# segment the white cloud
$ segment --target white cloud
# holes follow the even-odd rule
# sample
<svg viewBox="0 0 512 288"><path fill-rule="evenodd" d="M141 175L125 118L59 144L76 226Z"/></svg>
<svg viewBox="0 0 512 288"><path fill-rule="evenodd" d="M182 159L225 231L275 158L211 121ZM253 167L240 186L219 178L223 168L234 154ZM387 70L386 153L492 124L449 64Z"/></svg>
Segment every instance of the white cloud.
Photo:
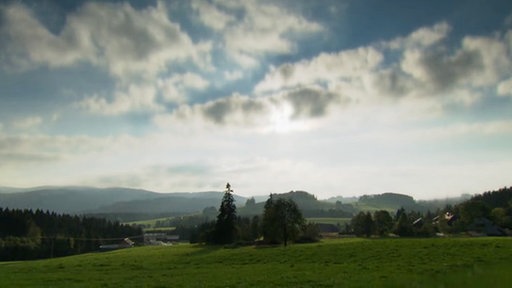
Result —
<svg viewBox="0 0 512 288"><path fill-rule="evenodd" d="M3 50L12 65L27 69L35 65L46 65L50 67L59 67L68 66L82 62L88 62L100 67L104 67L114 76L121 79L132 76L143 77L150 77L166 69L168 63L190 61L203 68L210 68L209 57L211 42L193 43L189 36L181 30L179 24L174 23L169 19L165 5L161 1L154 7L149 7L142 10L136 10L128 4L117 4L89 2L75 12L67 16L65 25L57 36L53 34L37 20L27 8L18 4L14 4L5 9L5 21L0 33L9 40Z"/></svg>
<svg viewBox="0 0 512 288"><path fill-rule="evenodd" d="M208 80L197 74L188 72L183 74L174 75L166 79L159 79L157 82L157 87L161 93L164 100L169 102L180 103L187 102L188 98L186 94L188 90L203 90L207 88L210 84Z"/></svg>
<svg viewBox="0 0 512 288"><path fill-rule="evenodd" d="M93 58L95 48L93 44L89 39L81 37L82 33L78 30L76 34L64 33L60 37L53 34L46 29L25 6L17 4L13 4L3 8L3 13L4 19L2 27L0 27L0 34L4 40L4 44L0 52L4 54L3 60L8 62L1 64L8 65L8 69L27 69L35 65L45 64L51 67L59 67L73 64L80 60Z"/></svg>
<svg viewBox="0 0 512 288"><path fill-rule="evenodd" d="M497 34L493 37L475 36L467 36L463 38L459 47L449 48L443 43L451 29L449 25L443 22L429 27L420 28L407 36L350 50L345 50L334 53L322 53L310 59L291 63L286 63L276 68L272 67L261 82L256 85L254 91L259 94L310 85L320 85L335 93L340 94L356 103L363 103L383 101L385 97L392 99L401 99L405 97L436 97L445 104L453 103L471 105L484 96L478 89L498 85L499 81L512 73L510 56L507 50L507 35ZM503 94L507 84L503 82L501 90Z"/></svg>
<svg viewBox="0 0 512 288"><path fill-rule="evenodd" d="M497 88L497 94L501 96L512 96L512 78L510 78L501 82L500 82Z"/></svg>
<svg viewBox="0 0 512 288"><path fill-rule="evenodd" d="M197 10L199 18L205 26L218 31L223 30L230 22L234 22L236 19L235 17L221 10L216 6L206 1L198 0L191 1L191 5L193 9Z"/></svg>
<svg viewBox="0 0 512 288"><path fill-rule="evenodd" d="M264 78L265 79L255 86L255 92L259 93L303 86L314 84L332 84L341 81L356 81L366 74L372 71L382 62L383 58L382 53L372 47L363 47L355 49L341 51L337 53L323 53L309 60L305 60L295 63L288 63L272 69Z"/></svg>
<svg viewBox="0 0 512 288"><path fill-rule="evenodd" d="M269 54L283 54L292 53L295 48L293 40L307 34L321 31L322 27L318 24L308 20L301 16L291 14L285 9L267 2L251 0L241 2L226 0L219 0L213 5L206 2L194 1L192 7L199 12L199 17L205 25L221 33L223 38L225 53L244 67L258 66L260 57Z"/></svg>
<svg viewBox="0 0 512 288"><path fill-rule="evenodd" d="M130 112L157 112L163 110L162 106L156 102L157 92L154 86L145 84L141 85L132 84L127 87L121 88L115 91L111 99L97 95L88 96L78 104L80 106L93 113L108 115L118 115Z"/></svg>
<svg viewBox="0 0 512 288"><path fill-rule="evenodd" d="M392 49L398 49L425 48L431 46L440 42L446 38L451 30L451 26L445 22L441 22L429 27L422 27L414 31L405 37L399 37L387 42L382 43L383 46Z"/></svg>
<svg viewBox="0 0 512 288"><path fill-rule="evenodd" d="M482 63L482 70L470 80L474 86L484 86L493 85L502 78L504 74L512 72L512 65L510 57L511 56L507 51L507 43L499 36L494 37L465 37L463 40L462 50L471 51L480 55Z"/></svg>
<svg viewBox="0 0 512 288"><path fill-rule="evenodd" d="M26 130L35 128L39 126L43 123L43 119L42 118L37 116L32 116L34 117L29 117L17 120L12 125L14 128L19 129Z"/></svg>
<svg viewBox="0 0 512 288"><path fill-rule="evenodd" d="M454 89L478 88L496 85L503 76L511 73L511 60L507 48L506 38L498 34L492 37L478 36L465 36L459 47L450 49L440 41L450 29L439 29L443 32L437 37L429 37L436 41L428 41L429 47L409 45L404 45L403 56L399 67L416 82L416 90L418 86L424 95L440 93L447 90ZM418 32L414 32L408 37L411 38ZM433 26L433 31L440 25ZM423 28L417 31L428 31Z"/></svg>

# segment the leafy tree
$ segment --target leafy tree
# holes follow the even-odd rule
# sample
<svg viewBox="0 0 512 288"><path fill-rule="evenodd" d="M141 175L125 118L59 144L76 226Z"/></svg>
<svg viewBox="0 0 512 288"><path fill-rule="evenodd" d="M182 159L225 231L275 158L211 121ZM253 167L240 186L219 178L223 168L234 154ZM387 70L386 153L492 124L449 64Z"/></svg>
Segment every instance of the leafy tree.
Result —
<svg viewBox="0 0 512 288"><path fill-rule="evenodd" d="M413 234L412 224L410 222L406 214L407 213L400 213L400 215L396 224L394 233L400 236L405 237L412 236Z"/></svg>
<svg viewBox="0 0 512 288"><path fill-rule="evenodd" d="M491 218L498 226L503 227L510 228L512 223L512 221L511 216L507 215L507 210L503 208L499 207L492 209L490 213Z"/></svg>
<svg viewBox="0 0 512 288"><path fill-rule="evenodd" d="M220 204L219 213L215 224L214 237L214 242L217 244L227 244L235 242L237 234L236 228L237 220L235 200L232 193L231 185L227 182L225 192Z"/></svg>
<svg viewBox="0 0 512 288"><path fill-rule="evenodd" d="M475 219L483 217L489 217L490 210L487 204L482 201L473 199L463 203L458 207L459 209L460 217L462 222L467 225L471 224Z"/></svg>
<svg viewBox="0 0 512 288"><path fill-rule="evenodd" d="M370 237L373 233L374 227L374 223L371 215L370 212L366 212L360 211L357 215L353 217L351 221L351 225L356 236L363 236Z"/></svg>
<svg viewBox="0 0 512 288"><path fill-rule="evenodd" d="M391 216L388 211L384 210L378 210L380 211L375 211L373 216L376 234L380 236L384 236L385 235L391 231L393 227L393 220Z"/></svg>
<svg viewBox="0 0 512 288"><path fill-rule="evenodd" d="M262 225L264 240L269 243L283 243L283 245L287 247L288 241L293 241L297 239L305 223L303 216L297 205L293 200L285 198L279 198L274 200L272 193L265 204Z"/></svg>

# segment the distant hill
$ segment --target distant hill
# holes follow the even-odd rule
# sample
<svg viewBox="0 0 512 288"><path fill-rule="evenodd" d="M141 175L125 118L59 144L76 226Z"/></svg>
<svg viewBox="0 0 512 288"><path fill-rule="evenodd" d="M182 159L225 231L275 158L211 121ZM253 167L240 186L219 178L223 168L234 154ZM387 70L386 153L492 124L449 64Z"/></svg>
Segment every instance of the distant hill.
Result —
<svg viewBox="0 0 512 288"><path fill-rule="evenodd" d="M159 193L145 190L124 188L103 188L81 187L43 187L27 189L19 189L3 187L1 191L5 191L0 194L0 208L39 209L72 214L93 213L98 214L115 212L144 213L154 214L164 212L170 213L199 211L208 206L218 206L224 192L214 192L214 191L191 193ZM239 203L245 203L246 198L235 195L235 200Z"/></svg>
<svg viewBox="0 0 512 288"><path fill-rule="evenodd" d="M358 203L360 205L366 205L372 207L383 209L398 209L402 207L406 209L415 209L416 203L412 196L402 194L394 193L382 193L384 194L368 195L364 195L359 198Z"/></svg>
<svg viewBox="0 0 512 288"><path fill-rule="evenodd" d="M353 203L357 202L359 199L359 197L352 197L334 196L336 197L331 197L327 199L324 200L331 203L334 203L338 201L339 201L344 204Z"/></svg>
<svg viewBox="0 0 512 288"><path fill-rule="evenodd" d="M87 211L88 213L99 214L139 213L149 213L158 214L171 212L176 214L185 213L200 212L207 207L213 207L217 208L220 204L224 192L215 192L182 193L161 193L157 198L133 200L129 201L121 201L100 207L94 210ZM246 199L247 198L236 195L234 195L236 205L244 205L238 203L245 203Z"/></svg>
<svg viewBox="0 0 512 288"><path fill-rule="evenodd" d="M278 198L285 198L292 199L299 207L305 217L351 217L354 212L353 208L349 203L338 207L333 203L319 200L313 195L304 191L290 191L290 192L278 194L273 194L273 197ZM239 215L259 215L263 213L265 203L268 198L268 195L265 200L257 203L238 208Z"/></svg>
<svg viewBox="0 0 512 288"><path fill-rule="evenodd" d="M123 188L62 187L47 187L21 188L0 187L0 208L39 209L71 214L91 214L104 215L138 214L133 216L135 220L143 214L149 219L152 215L173 215L199 212L208 207L218 208L223 192L214 191L196 192L159 193L147 190ZM275 197L283 197L290 198L296 202L306 217L349 217L359 211L371 211L383 209L391 211L402 207L420 212L433 211L444 208L447 204L454 205L467 199L469 195L439 200L415 201L411 196L395 193L386 193L374 195L364 195L358 198L352 197L346 198L339 196L330 198L326 200L319 200L313 195L305 191L291 191L286 193L274 194ZM255 196L253 201L248 202L246 197L234 195L239 215L243 216L263 214L263 205L269 196ZM245 207L246 203L250 204Z"/></svg>

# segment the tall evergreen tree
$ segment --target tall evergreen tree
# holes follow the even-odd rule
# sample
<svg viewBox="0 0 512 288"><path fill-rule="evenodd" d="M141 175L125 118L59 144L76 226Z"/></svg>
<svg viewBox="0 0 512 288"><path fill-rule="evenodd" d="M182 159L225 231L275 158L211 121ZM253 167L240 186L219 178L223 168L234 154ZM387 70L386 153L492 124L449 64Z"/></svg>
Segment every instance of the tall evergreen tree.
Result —
<svg viewBox="0 0 512 288"><path fill-rule="evenodd" d="M237 234L236 227L236 223L237 219L236 210L235 200L232 193L231 185L227 182L225 192L220 205L219 212L215 226L214 237L214 242L217 244L227 244L235 242Z"/></svg>

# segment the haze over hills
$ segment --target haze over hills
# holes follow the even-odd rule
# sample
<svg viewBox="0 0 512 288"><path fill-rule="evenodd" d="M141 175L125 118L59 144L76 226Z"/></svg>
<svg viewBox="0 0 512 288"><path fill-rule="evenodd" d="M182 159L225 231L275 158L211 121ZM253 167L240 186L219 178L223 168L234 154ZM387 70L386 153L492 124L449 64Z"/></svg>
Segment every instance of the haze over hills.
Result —
<svg viewBox="0 0 512 288"><path fill-rule="evenodd" d="M18 188L0 187L0 207L4 208L35 209L54 211L58 213L81 214L161 214L166 213L181 214L201 212L205 207L213 207L217 208L224 193L216 191L196 192L159 193L141 189L119 188L65 187L54 187L47 186L32 188ZM434 210L448 204L454 204L464 201L465 197L428 201L415 201L411 196L394 193L386 193L375 195L364 195L360 197L333 197L326 200L319 200L313 195L304 191L291 191L286 193L272 194L276 197L283 197L292 198L305 213L317 215L322 214L321 211L341 211L348 215L352 214L359 210L376 210L381 209L392 210L401 207L419 211ZM255 201L246 201L251 198L234 195L240 215L254 215L262 213L265 200L269 197L259 196L253 197Z"/></svg>
<svg viewBox="0 0 512 288"><path fill-rule="evenodd" d="M217 206L222 196L222 192L216 192L212 191L192 193L159 193L140 189L120 188L65 187L40 187L25 189L3 187L0 193L0 208L39 209L71 214L92 213L156 213L173 211L180 212L192 212L199 211L208 206ZM245 203L246 197L236 196L237 201Z"/></svg>

